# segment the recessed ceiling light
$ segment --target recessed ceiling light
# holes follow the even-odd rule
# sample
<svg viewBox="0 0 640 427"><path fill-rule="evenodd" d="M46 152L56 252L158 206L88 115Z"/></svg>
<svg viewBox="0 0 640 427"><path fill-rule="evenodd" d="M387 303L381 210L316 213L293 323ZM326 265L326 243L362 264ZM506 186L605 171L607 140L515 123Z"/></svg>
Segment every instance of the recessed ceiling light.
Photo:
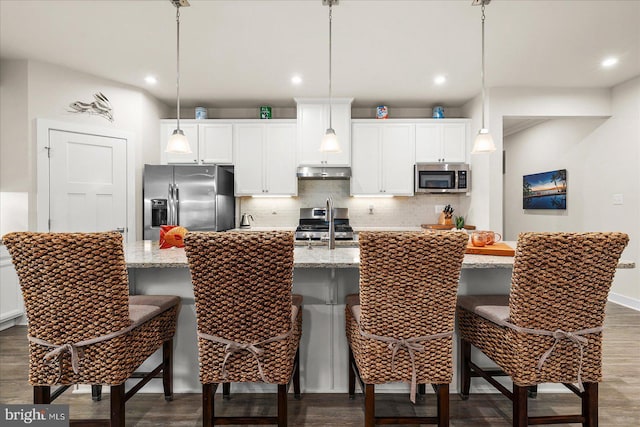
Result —
<svg viewBox="0 0 640 427"><path fill-rule="evenodd" d="M446 81L446 77L443 75L439 75L434 78L434 83L437 85L441 85L445 83Z"/></svg>
<svg viewBox="0 0 640 427"><path fill-rule="evenodd" d="M157 83L157 79L155 76L149 75L145 77L145 82L148 84L153 85Z"/></svg>
<svg viewBox="0 0 640 427"><path fill-rule="evenodd" d="M291 83L295 85L300 85L302 82L302 77L299 75L293 75L291 79Z"/></svg>
<svg viewBox="0 0 640 427"><path fill-rule="evenodd" d="M618 58L614 57L610 57L605 59L601 62L601 66L607 68L608 68L612 67L618 63Z"/></svg>

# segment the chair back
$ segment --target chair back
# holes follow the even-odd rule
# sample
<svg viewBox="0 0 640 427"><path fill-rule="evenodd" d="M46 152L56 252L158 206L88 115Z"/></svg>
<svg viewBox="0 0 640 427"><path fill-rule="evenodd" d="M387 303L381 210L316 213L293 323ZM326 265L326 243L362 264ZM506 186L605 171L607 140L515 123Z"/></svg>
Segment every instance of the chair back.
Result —
<svg viewBox="0 0 640 427"><path fill-rule="evenodd" d="M46 233L20 232L4 235L3 240L9 251L19 279L27 315L29 335L56 344L75 342L112 333L129 326L129 288L121 234L112 232L96 233Z"/></svg>
<svg viewBox="0 0 640 427"><path fill-rule="evenodd" d="M293 258L293 232L189 232L185 237L185 247L194 289L198 331L202 333L241 343L257 342L286 333L291 329Z"/></svg>
<svg viewBox="0 0 640 427"><path fill-rule="evenodd" d="M509 304L510 308L510 321L517 326L536 329L573 331L599 327L603 325L605 313L605 305L619 259L629 240L627 234L598 232L576 233L557 232L547 233L530 233L519 234L514 263Z"/></svg>
<svg viewBox="0 0 640 427"><path fill-rule="evenodd" d="M411 338L453 331L457 291L460 273L468 238L467 233L457 232L361 232L359 236L360 252L360 289L361 323L362 329L370 334L400 338Z"/></svg>

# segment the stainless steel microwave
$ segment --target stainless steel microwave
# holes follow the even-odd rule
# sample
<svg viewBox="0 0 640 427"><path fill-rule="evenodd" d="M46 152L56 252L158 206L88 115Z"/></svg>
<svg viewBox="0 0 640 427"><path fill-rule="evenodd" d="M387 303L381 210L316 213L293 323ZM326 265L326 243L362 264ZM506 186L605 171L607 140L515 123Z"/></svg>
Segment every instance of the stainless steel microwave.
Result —
<svg viewBox="0 0 640 427"><path fill-rule="evenodd" d="M415 165L415 193L465 193L470 191L470 176L469 165L465 163L419 163Z"/></svg>

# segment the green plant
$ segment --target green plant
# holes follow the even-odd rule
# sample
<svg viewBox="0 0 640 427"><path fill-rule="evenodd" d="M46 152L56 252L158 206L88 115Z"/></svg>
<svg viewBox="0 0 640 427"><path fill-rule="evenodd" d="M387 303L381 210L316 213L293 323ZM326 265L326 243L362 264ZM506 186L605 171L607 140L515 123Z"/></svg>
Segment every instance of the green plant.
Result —
<svg viewBox="0 0 640 427"><path fill-rule="evenodd" d="M454 220L456 229L463 229L465 224L465 220L464 217L460 216L455 216Z"/></svg>

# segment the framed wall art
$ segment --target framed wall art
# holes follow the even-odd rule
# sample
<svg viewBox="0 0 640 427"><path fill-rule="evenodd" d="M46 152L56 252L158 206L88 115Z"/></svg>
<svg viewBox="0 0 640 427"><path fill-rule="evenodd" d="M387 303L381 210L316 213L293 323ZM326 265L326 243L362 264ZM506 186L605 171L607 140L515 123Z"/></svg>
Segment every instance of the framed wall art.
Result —
<svg viewBox="0 0 640 427"><path fill-rule="evenodd" d="M523 209L566 209L567 181L567 169L561 169L552 171L533 174L523 176Z"/></svg>

